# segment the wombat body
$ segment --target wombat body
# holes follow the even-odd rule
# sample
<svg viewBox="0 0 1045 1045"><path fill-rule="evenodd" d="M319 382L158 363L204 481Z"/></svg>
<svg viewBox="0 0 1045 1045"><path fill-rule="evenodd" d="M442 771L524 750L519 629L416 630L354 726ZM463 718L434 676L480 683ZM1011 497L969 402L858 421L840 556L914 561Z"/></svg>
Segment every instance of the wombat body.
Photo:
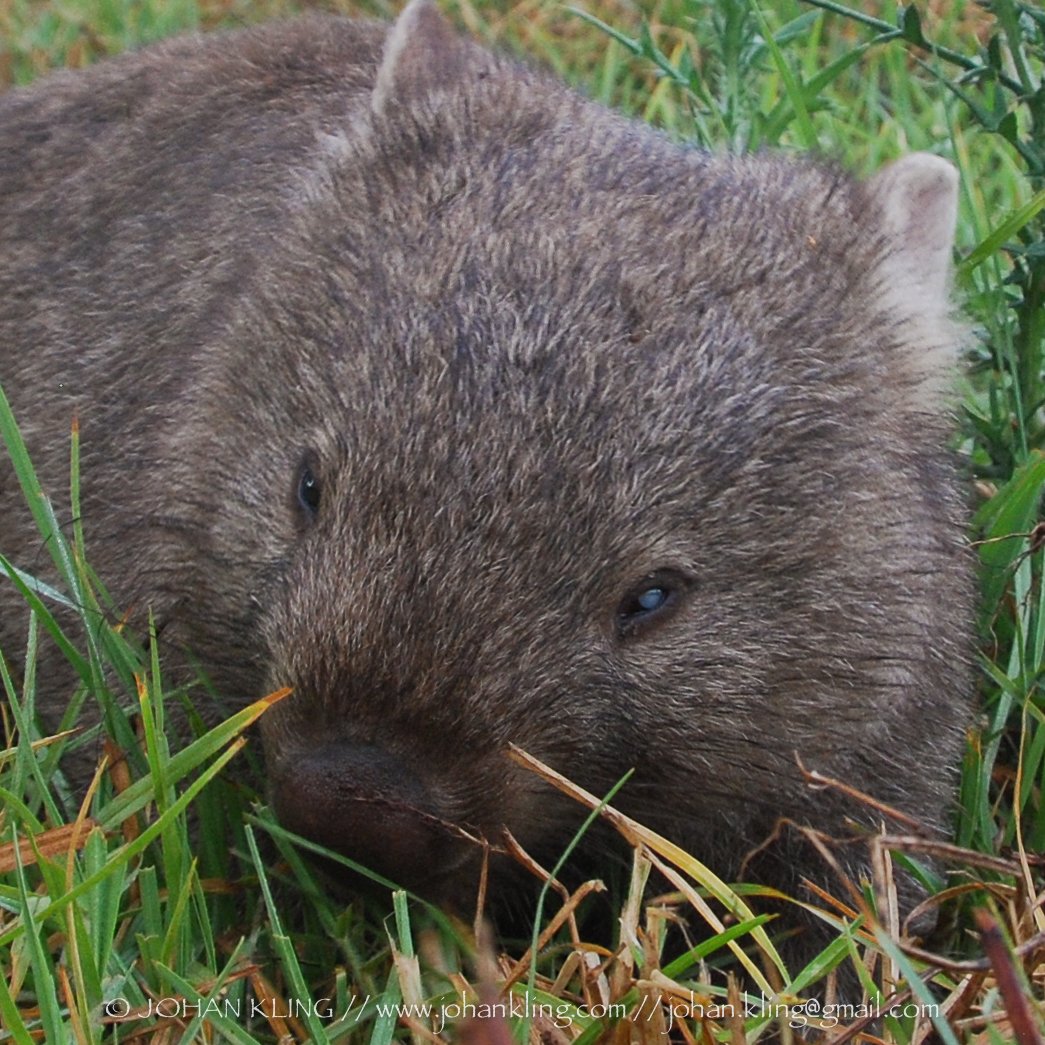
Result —
<svg viewBox="0 0 1045 1045"><path fill-rule="evenodd" d="M59 501L67 483L67 433L74 414L81 426L83 513L88 557L120 605L153 612L167 647L190 649L226 700L245 703L283 685L295 691L261 720L273 799L287 825L437 898L468 905L482 852L457 829L498 844L505 827L540 860L558 856L582 813L506 756L514 742L598 794L635 769L615 803L730 876L783 816L837 834L862 807L805 783L795 759L938 827L946 824L969 701L970 580L944 400L957 342L946 295L956 190L950 166L913 155L863 184L827 166L773 156L736 158L689 151L457 36L421 1L393 27L319 18L162 45L0 96L0 375L47 491ZM45 559L7 462L0 464L0 551L30 573ZM13 584L0 584L0 649L17 665L27 616ZM57 722L71 689L56 652L45 649L38 672L47 712ZM767 872L781 886L808 869L781 842Z"/></svg>

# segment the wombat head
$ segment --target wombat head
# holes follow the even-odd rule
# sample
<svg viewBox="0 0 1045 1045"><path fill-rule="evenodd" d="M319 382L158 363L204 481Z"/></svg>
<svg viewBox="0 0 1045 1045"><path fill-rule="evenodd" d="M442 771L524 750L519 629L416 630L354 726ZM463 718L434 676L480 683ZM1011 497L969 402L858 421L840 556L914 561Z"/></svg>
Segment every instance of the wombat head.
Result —
<svg viewBox="0 0 1045 1045"><path fill-rule="evenodd" d="M785 815L831 830L842 824L841 803L805 788L795 759L937 823L946 807L965 703L966 572L960 559L961 526L940 402L956 343L945 297L956 193L953 169L931 156L911 156L863 185L829 167L777 157L727 158L689 151L457 38L424 2L411 4L390 34L369 105L327 142L327 163L301 176L296 233L277 245L229 329L230 350L215 363L189 435L194 447L211 437L228 462L227 499L214 506L213 536L243 566L236 593L263 642L268 685L294 688L262 721L274 802L289 826L412 887L465 902L482 851L463 834L497 843L505 827L540 859L557 854L581 813L507 758L515 743L599 794L635 768L617 804L727 871Z"/></svg>

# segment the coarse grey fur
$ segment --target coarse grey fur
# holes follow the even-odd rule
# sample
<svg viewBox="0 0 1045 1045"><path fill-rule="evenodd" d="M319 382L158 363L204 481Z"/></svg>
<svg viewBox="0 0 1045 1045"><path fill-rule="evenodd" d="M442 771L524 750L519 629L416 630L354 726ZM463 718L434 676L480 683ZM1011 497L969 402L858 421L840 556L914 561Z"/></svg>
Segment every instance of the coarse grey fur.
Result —
<svg viewBox="0 0 1045 1045"><path fill-rule="evenodd" d="M947 822L969 703L970 574L945 401L958 335L946 300L956 177L941 159L912 155L864 184L827 165L773 155L739 158L683 149L534 72L458 38L424 0L413 3L394 26L316 17L228 34L184 38L5 94L0 106L0 373L47 491L61 503L71 417L80 421L84 525L91 562L122 606L153 610L169 649L190 648L226 700L245 703L281 685L295 691L261 720L273 798L288 824L437 897L468 907L480 853L447 824L498 843L503 826L542 860L558 855L581 812L505 756L512 741L599 794L635 767L616 804L730 876L783 816L838 834L866 809L804 783L795 758L940 828ZM30 572L46 561L7 462L0 464L0 551ZM13 585L0 584L0 648L12 663L24 645L25 610ZM808 853L782 841L762 872L786 889L813 867ZM48 647L38 674L52 724L69 698L69 676Z"/></svg>

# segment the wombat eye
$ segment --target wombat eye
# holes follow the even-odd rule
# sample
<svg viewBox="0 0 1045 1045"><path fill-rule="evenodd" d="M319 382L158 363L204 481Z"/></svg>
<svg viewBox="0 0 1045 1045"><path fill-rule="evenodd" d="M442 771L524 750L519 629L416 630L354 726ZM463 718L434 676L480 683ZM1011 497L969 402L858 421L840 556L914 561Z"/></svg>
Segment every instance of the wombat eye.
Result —
<svg viewBox="0 0 1045 1045"><path fill-rule="evenodd" d="M319 508L321 496L320 485L309 463L305 462L299 468L297 484L297 502L306 519L310 522L315 519Z"/></svg>
<svg viewBox="0 0 1045 1045"><path fill-rule="evenodd" d="M622 599L617 610L616 623L619 638L630 638L641 633L649 626L664 619L677 606L684 583L684 579L670 571L660 571L648 576Z"/></svg>

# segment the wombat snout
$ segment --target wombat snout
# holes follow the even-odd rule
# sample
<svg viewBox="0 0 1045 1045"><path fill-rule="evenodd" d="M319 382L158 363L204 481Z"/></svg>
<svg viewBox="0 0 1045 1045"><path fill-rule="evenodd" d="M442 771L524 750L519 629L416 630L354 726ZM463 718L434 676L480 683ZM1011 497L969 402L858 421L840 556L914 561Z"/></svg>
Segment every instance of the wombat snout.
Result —
<svg viewBox="0 0 1045 1045"><path fill-rule="evenodd" d="M273 799L280 821L289 829L351 859L399 885L429 895L439 895L447 867L453 867L463 844L459 832L435 814L432 798L416 774L399 759L374 745L337 742L297 754L292 763L284 762L272 776Z"/></svg>

